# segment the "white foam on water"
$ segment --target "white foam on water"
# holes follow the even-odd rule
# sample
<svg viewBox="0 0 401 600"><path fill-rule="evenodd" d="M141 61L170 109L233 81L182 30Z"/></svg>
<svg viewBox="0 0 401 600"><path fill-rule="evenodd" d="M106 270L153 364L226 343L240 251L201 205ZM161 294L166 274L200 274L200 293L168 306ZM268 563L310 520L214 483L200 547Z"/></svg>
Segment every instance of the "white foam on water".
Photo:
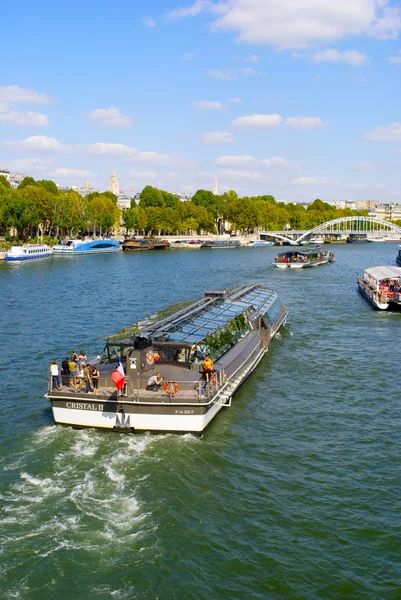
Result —
<svg viewBox="0 0 401 600"><path fill-rule="evenodd" d="M126 480L125 475L116 473L110 465L111 464L109 464L105 466L105 471L108 477L111 481L115 483L121 484Z"/></svg>
<svg viewBox="0 0 401 600"><path fill-rule="evenodd" d="M55 425L46 426L35 432L34 436L34 443L41 445L46 444L50 441L52 442L55 438L63 433L60 428Z"/></svg>
<svg viewBox="0 0 401 600"><path fill-rule="evenodd" d="M99 448L100 440L99 436L93 431L82 430L78 432L78 439L75 444L71 451L77 456L93 456Z"/></svg>

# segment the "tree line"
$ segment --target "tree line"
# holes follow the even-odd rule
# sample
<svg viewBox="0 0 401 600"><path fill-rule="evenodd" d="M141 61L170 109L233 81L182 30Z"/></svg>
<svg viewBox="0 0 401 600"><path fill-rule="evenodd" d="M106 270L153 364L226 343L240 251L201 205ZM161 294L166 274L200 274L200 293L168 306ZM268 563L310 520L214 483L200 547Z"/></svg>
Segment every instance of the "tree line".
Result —
<svg viewBox="0 0 401 600"><path fill-rule="evenodd" d="M117 197L110 192L93 192L84 197L72 189L66 191L60 190L54 182L49 180L35 180L31 177L26 177L15 190L4 176L0 176L0 230L7 236L13 235L21 240L47 236L54 239L87 235L107 235L122 228L128 233L142 235L164 235L171 234L192 235L206 233L223 233L229 230L247 233L259 230L310 229L326 221L336 218L355 215L367 215L367 211L353 211L349 209L338 209L318 199L306 208L299 204L278 203L272 195L238 197L234 190L216 196L209 190L198 190L190 201L182 202L175 195L148 185L142 190L138 203L132 198L130 210L120 210L117 206Z"/></svg>

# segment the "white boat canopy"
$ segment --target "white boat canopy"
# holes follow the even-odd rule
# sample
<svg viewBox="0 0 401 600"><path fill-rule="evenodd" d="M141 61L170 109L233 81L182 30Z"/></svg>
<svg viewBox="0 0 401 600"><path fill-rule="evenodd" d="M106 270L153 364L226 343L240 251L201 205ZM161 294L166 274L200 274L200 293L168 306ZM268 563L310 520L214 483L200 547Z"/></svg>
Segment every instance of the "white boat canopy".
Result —
<svg viewBox="0 0 401 600"><path fill-rule="evenodd" d="M374 280L379 281L383 279L396 278L401 278L401 267L389 266L380 266L376 267L373 267L365 270L365 276L368 276Z"/></svg>

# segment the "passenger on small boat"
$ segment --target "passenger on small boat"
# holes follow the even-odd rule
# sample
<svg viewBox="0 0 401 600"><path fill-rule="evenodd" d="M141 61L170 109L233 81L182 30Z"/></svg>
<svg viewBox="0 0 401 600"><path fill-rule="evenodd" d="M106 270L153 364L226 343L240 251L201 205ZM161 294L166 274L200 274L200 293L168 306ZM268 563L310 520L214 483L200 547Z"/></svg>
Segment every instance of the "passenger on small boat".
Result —
<svg viewBox="0 0 401 600"><path fill-rule="evenodd" d="M155 392L159 391L163 381L163 376L162 378L160 372L157 372L157 373L149 378L146 388L146 390Z"/></svg>

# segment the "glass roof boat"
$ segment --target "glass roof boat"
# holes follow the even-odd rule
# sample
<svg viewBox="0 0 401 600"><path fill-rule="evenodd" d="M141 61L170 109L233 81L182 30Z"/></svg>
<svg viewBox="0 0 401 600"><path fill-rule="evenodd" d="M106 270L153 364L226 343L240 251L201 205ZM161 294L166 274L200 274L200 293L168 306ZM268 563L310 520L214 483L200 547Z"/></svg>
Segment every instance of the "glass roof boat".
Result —
<svg viewBox="0 0 401 600"><path fill-rule="evenodd" d="M315 248L308 250L294 250L278 254L275 260L274 264L277 268L284 269L288 268L297 269L310 267L314 267L331 262L333 262L337 259L332 251L321 248Z"/></svg>
<svg viewBox="0 0 401 600"><path fill-rule="evenodd" d="M401 266L401 245L399 245L398 248L399 248L398 252L396 256L396 261L397 265Z"/></svg>
<svg viewBox="0 0 401 600"><path fill-rule="evenodd" d="M357 279L358 289L364 298L372 304L376 309L383 310L392 309L397 310L401 310L401 267L387 266L379 266L366 269L363 275Z"/></svg>
<svg viewBox="0 0 401 600"><path fill-rule="evenodd" d="M66 256L71 255L92 254L99 253L118 252L120 248L119 240L105 239L95 240L68 240L67 242L54 246L54 254Z"/></svg>
<svg viewBox="0 0 401 600"><path fill-rule="evenodd" d="M201 433L223 407L231 406L232 396L265 355L272 340L287 318L288 310L279 298L277 292L258 284L252 284L225 291L207 291L201 300L171 306L107 339L103 355L97 359L99 374L98 390L90 391L90 385L86 385L87 392L83 392L82 384L75 375L65 377L61 384L50 379L47 396L50 401L55 422L59 424L131 432L149 431L156 432L184 432ZM159 373L164 383L149 390L149 379ZM208 354L214 362L209 372L204 371L204 361Z"/></svg>

